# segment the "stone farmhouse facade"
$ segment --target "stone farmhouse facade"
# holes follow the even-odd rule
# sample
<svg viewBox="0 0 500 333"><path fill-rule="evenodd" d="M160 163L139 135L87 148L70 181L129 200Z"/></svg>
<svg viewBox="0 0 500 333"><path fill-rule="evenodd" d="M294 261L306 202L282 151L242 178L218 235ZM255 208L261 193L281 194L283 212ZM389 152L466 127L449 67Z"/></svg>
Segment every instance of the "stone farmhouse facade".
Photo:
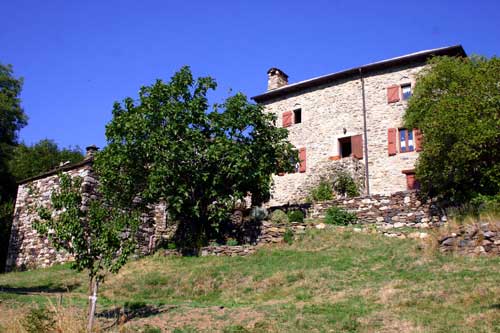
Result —
<svg viewBox="0 0 500 333"><path fill-rule="evenodd" d="M421 144L421 136L417 129L403 129L402 118L417 75L426 65L426 61L433 56L467 56L461 46L454 46L419 52L311 79L293 84L288 84L288 76L282 71L274 67L268 71L268 91L252 98L265 107L265 111L277 114L278 125L289 129L289 139L299 150L300 162L295 173L273 175L274 185L269 206L303 203L310 190L335 170L347 170L359 181L370 198L362 197L350 200L339 199L333 203L356 211L359 217L368 223L392 224L397 223L419 224L438 223L439 217L432 207L432 203L421 203L414 192L400 192L416 188L413 169ZM82 178L83 196L92 196L98 182L92 170L93 156L98 147L90 146L85 159L79 163L63 165L56 169L23 181L19 183L6 265L6 270L42 267L71 260L70 255L55 251L46 238L39 236L32 226L37 217L34 206L49 205L51 193L59 184L58 173L62 172ZM139 253L150 254L160 242L171 237L175 229L175 224L167 218L165 203L158 203L143 218L138 235ZM310 215L319 217L326 207L312 205Z"/></svg>
<svg viewBox="0 0 500 333"><path fill-rule="evenodd" d="M412 93L417 75L425 68L428 60L434 56L467 56L461 45L418 52L322 76L292 84L288 84L288 76L279 68L271 68L268 72L268 89L265 93L252 97L256 102L264 105L266 112L274 113L277 117L277 125L288 128L290 141L299 151L300 162L295 173L274 175L274 188L269 206L300 203L322 177L328 177L329 172L338 165L353 171L355 177L363 176L364 194L388 194L400 191L414 189L418 187L414 174L414 166L419 153L422 148L422 135L418 129L406 129L403 125L403 118L407 105L407 101Z"/></svg>

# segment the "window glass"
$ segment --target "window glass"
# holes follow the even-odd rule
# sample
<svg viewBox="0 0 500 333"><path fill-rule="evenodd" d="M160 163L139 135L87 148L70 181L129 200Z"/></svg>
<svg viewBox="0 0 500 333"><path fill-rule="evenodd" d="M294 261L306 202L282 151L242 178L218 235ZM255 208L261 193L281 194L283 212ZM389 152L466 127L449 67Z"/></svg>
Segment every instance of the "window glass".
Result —
<svg viewBox="0 0 500 333"><path fill-rule="evenodd" d="M409 99L412 93L411 90L411 86L410 84L406 84L401 86L402 92L402 99L405 100Z"/></svg>
<svg viewBox="0 0 500 333"><path fill-rule="evenodd" d="M294 123L296 124L301 123L301 109L297 109L293 111L294 113Z"/></svg>
<svg viewBox="0 0 500 333"><path fill-rule="evenodd" d="M400 150L401 152L405 152L407 151L406 140L406 136L407 130L405 129L401 129L399 130L400 138Z"/></svg>

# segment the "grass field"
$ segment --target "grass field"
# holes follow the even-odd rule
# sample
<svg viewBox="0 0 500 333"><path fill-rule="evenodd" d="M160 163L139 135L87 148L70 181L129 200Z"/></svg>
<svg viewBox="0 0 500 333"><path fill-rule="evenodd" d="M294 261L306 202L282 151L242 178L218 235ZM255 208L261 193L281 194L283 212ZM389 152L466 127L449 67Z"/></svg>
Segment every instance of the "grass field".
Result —
<svg viewBox="0 0 500 333"><path fill-rule="evenodd" d="M420 241L392 239L376 234L363 234L331 227L320 231L310 231L291 245L284 244L259 250L257 254L246 257L169 257L153 256L130 262L118 275L109 277L103 286L98 308L99 313L127 305L131 314L126 322L115 326L111 330L123 332L349 332L500 332L500 258L474 258L440 254L427 248ZM30 309L44 306L55 311L55 326L67 331L80 331L84 326L84 313L87 287L85 275L73 272L65 265L48 269L0 275L0 331L21 330ZM112 319L99 318L101 329Z"/></svg>

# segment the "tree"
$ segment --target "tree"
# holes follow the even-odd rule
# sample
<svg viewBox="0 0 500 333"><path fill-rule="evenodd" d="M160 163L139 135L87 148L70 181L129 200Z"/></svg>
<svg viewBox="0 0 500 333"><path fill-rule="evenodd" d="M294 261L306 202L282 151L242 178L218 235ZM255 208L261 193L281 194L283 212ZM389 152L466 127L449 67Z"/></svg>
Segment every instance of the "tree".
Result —
<svg viewBox="0 0 500 333"><path fill-rule="evenodd" d="M58 250L65 250L74 257L71 267L79 271L86 270L89 278L89 289L88 332L92 331L95 310L99 285L103 282L108 273L116 273L126 262L129 256L136 248L135 234L138 227L139 215L132 209L123 210L110 206L96 193L88 196L83 196L82 181L80 177L72 178L65 174L59 174L60 187L51 193L51 207L37 207L40 219L34 223L34 227L40 235L48 237L54 247Z"/></svg>
<svg viewBox="0 0 500 333"><path fill-rule="evenodd" d="M431 60L429 68L423 71L417 80L414 94L409 103L405 118L406 126L410 128L419 128L423 134L423 150L420 154L416 168L416 175L424 192L432 196L436 196L454 203L465 202L478 195L494 195L500 192L500 59L496 58L487 59L478 57L464 58L437 57Z"/></svg>
<svg viewBox="0 0 500 333"><path fill-rule="evenodd" d="M0 64L0 245L0 272L3 271L7 253L11 227L13 208L13 201L15 197L16 187L15 180L8 167L8 162L12 156L12 151L17 142L17 135L19 130L27 124L27 117L22 108L19 96L22 88L22 78L16 79L13 75L12 66Z"/></svg>
<svg viewBox="0 0 500 333"><path fill-rule="evenodd" d="M67 162L74 163L82 161L84 157L79 147L60 148L53 140L45 139L31 146L28 146L23 143L16 146L13 151L12 158L9 162L9 168L17 181L23 180L40 174L46 171L54 169L62 163Z"/></svg>
<svg viewBox="0 0 500 333"><path fill-rule="evenodd" d="M22 87L23 80L21 78L17 79L13 77L12 65L4 65L0 64L0 203L10 199L15 196L15 182L8 169L8 161L11 156L12 150L17 143L17 135L19 130L27 124L27 117L21 106L21 102L19 97Z"/></svg>
<svg viewBox="0 0 500 333"><path fill-rule="evenodd" d="M240 93L228 98L221 104L210 107L206 94L217 87L215 81L209 77L194 79L189 67L182 67L167 84L158 79L154 85L141 87L138 102L128 97L121 103L115 103L111 122L107 125L106 132L108 144L96 157L95 165L107 197L118 207L128 207L139 200L144 205L166 200L169 217L179 222L179 230L185 231L181 247L198 247L206 243L208 238L215 234L219 222L226 218L235 201L251 193L253 204L260 204L269 197L272 174L278 171L292 171L298 154L287 140L287 130L274 126L276 119L274 115L264 113L261 106L249 103L246 97Z"/></svg>

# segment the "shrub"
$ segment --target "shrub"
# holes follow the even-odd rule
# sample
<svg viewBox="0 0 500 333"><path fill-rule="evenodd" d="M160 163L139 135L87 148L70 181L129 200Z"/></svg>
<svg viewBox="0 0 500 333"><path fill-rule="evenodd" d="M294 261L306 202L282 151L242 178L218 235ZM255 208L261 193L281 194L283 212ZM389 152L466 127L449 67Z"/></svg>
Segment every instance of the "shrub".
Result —
<svg viewBox="0 0 500 333"><path fill-rule="evenodd" d="M22 322L23 326L27 332L32 333L48 332L52 331L55 327L56 322L54 318L54 312L46 308L42 307L43 308L35 308L31 309Z"/></svg>
<svg viewBox="0 0 500 333"><path fill-rule="evenodd" d="M347 225L356 222L357 218L357 216L353 213L351 213L341 208L334 206L335 207L330 207L326 212L325 219L325 223L329 224L338 225Z"/></svg>
<svg viewBox="0 0 500 333"><path fill-rule="evenodd" d="M268 213L267 209L262 207L256 206L255 206L251 208L249 216L252 221L261 221L267 218L269 214Z"/></svg>
<svg viewBox="0 0 500 333"><path fill-rule="evenodd" d="M226 245L230 246L234 246L238 245L238 241L236 239L231 238L227 239L226 244Z"/></svg>
<svg viewBox="0 0 500 333"><path fill-rule="evenodd" d="M298 210L292 210L287 213L288 220L291 222L303 222L304 220L304 215L302 211Z"/></svg>
<svg viewBox="0 0 500 333"><path fill-rule="evenodd" d="M318 185L318 186L311 190L310 196L313 201L324 201L333 199L333 191L332 186L328 181L324 180L322 180Z"/></svg>
<svg viewBox="0 0 500 333"><path fill-rule="evenodd" d="M289 229L287 229L284 234L283 237L284 242L289 245L291 245L293 242L293 232Z"/></svg>
<svg viewBox="0 0 500 333"><path fill-rule="evenodd" d="M335 175L333 183L333 190L340 194L345 195L349 197L354 197L359 196L359 191L358 186L352 177L348 172L344 171L340 171Z"/></svg>
<svg viewBox="0 0 500 333"><path fill-rule="evenodd" d="M283 211L278 209L278 210L273 211L270 218L271 222L279 224L280 223L287 223L289 222L287 214Z"/></svg>

